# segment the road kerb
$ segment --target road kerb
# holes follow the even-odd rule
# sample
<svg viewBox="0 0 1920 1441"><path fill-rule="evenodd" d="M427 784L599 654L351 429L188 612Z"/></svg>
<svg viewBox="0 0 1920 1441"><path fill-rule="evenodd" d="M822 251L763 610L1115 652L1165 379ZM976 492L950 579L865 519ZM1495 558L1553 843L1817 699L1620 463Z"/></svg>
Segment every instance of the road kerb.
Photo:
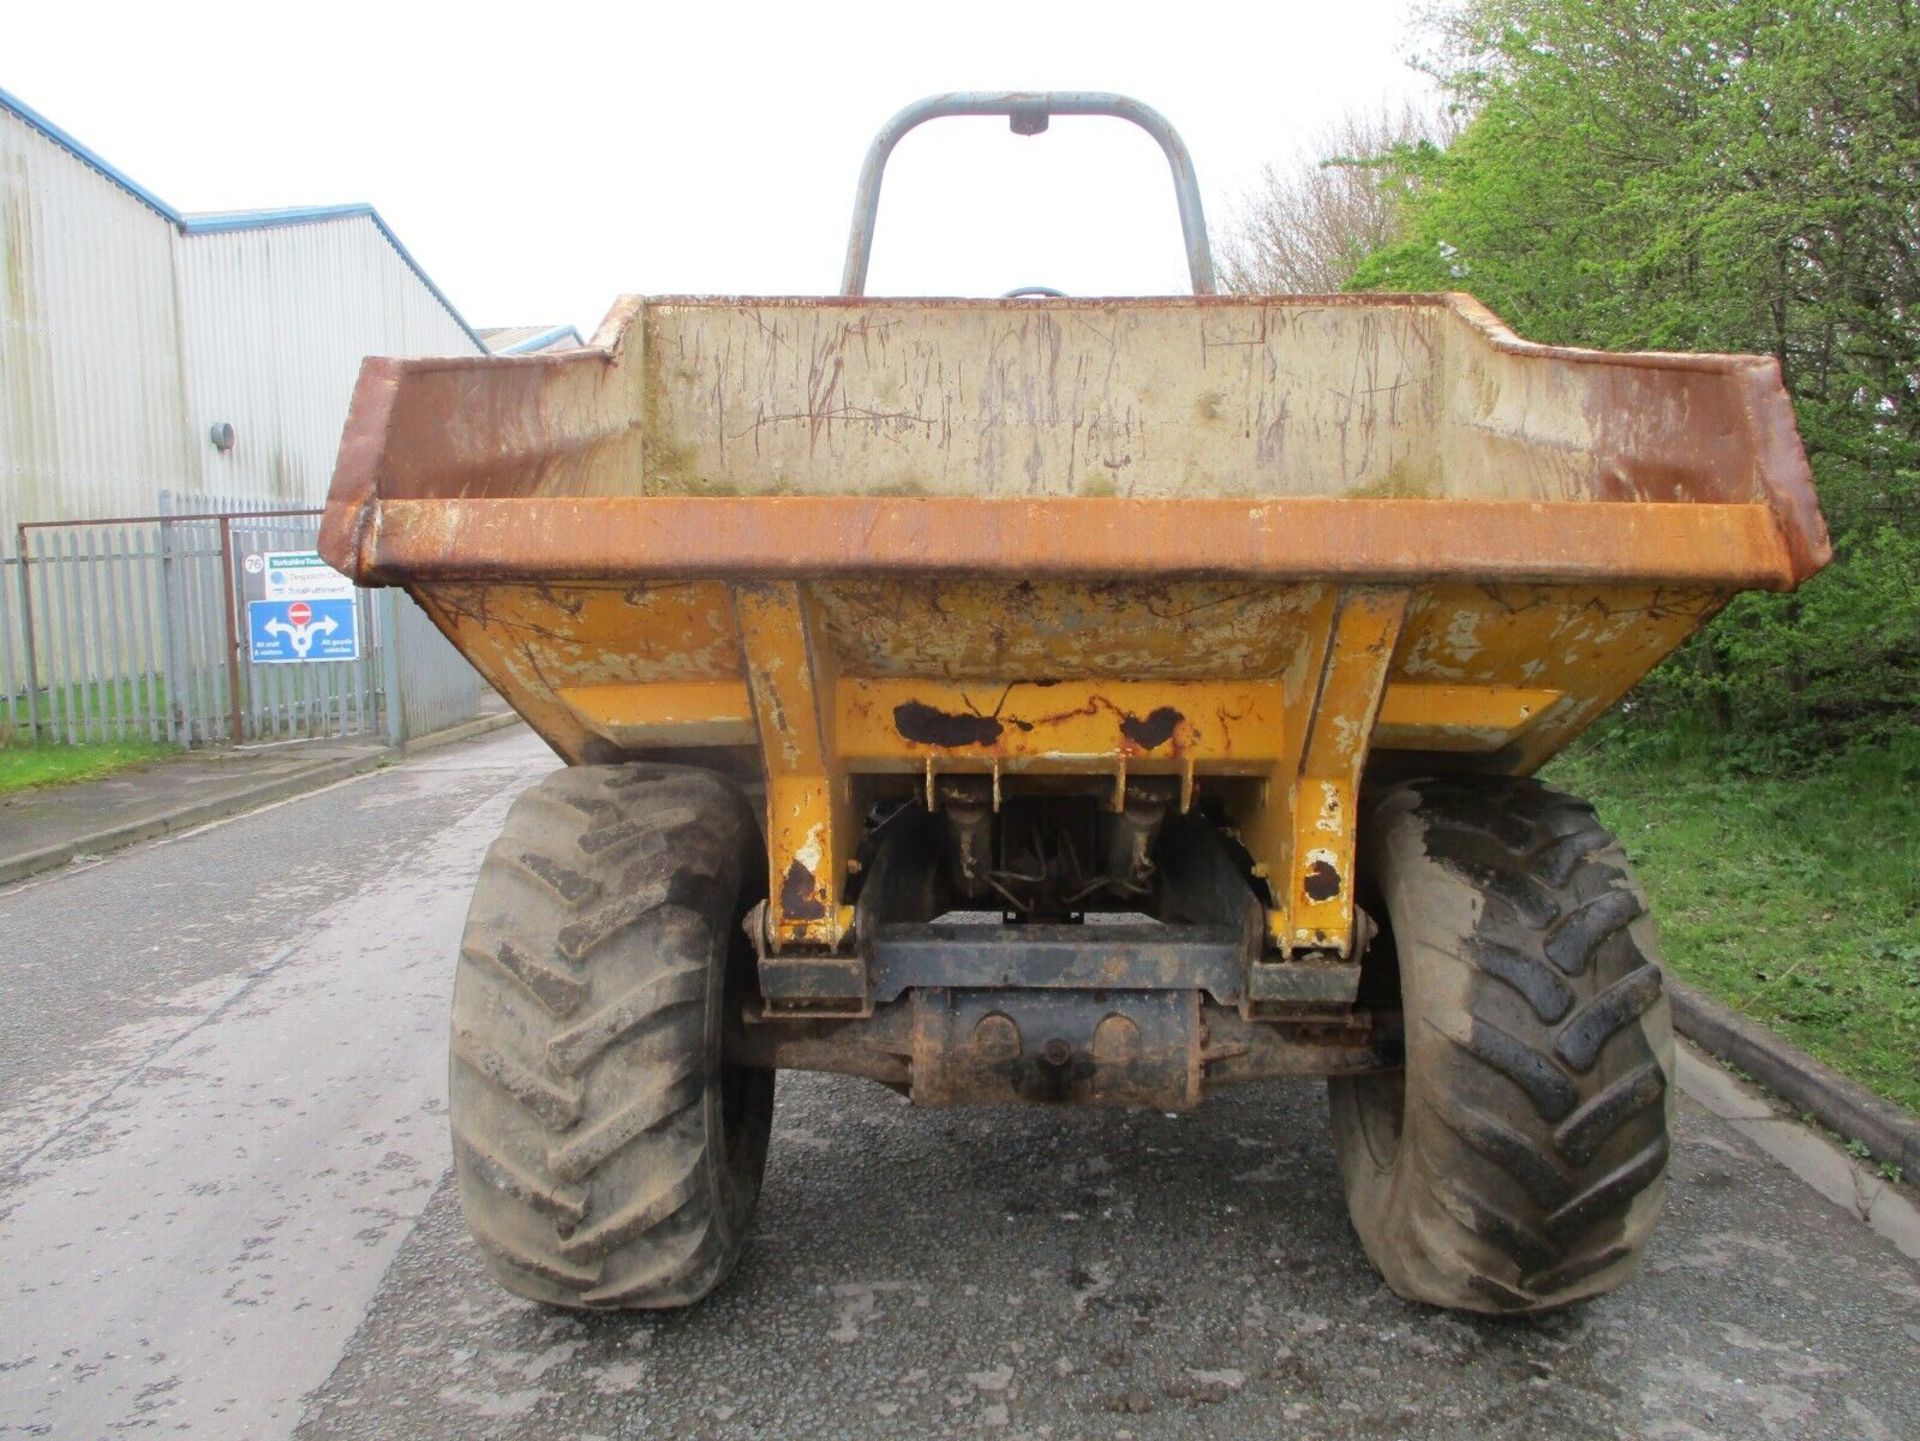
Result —
<svg viewBox="0 0 1920 1441"><path fill-rule="evenodd" d="M1856 1216L1907 1257L1920 1262L1920 1211L1900 1188L1841 1149L1816 1129L1780 1114L1768 1100L1688 1042L1677 1049L1677 1085L1689 1097L1829 1201Z"/></svg>
<svg viewBox="0 0 1920 1441"><path fill-rule="evenodd" d="M1851 1080L1757 1022L1684 983L1668 979L1676 1030L1713 1056L1749 1076L1797 1110L1807 1114L1844 1138L1862 1143L1876 1159L1900 1167L1905 1176L1920 1180L1920 1118Z"/></svg>
<svg viewBox="0 0 1920 1441"><path fill-rule="evenodd" d="M407 741L400 748L400 753L407 756L476 738L520 723L521 717L511 710L477 717Z"/></svg>

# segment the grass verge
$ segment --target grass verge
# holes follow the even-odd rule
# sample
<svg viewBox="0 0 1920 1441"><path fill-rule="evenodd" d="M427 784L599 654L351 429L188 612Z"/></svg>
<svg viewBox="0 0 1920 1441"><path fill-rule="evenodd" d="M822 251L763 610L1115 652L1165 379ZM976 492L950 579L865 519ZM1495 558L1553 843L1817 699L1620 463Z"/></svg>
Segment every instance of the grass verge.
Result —
<svg viewBox="0 0 1920 1441"><path fill-rule="evenodd" d="M1845 754L1814 773L1794 777L1734 775L1706 746L1683 736L1649 736L1608 728L1576 752L1554 761L1542 778L1594 801L1603 819L1619 834L1652 901L1668 963L1676 974L1775 1030L1845 1074L1909 1109L1920 1111L1920 741Z"/></svg>
<svg viewBox="0 0 1920 1441"><path fill-rule="evenodd" d="M90 720L101 733L117 727L119 722L130 721L136 729L145 727L144 717L166 714L165 687L157 674L111 680L79 682L51 689L43 687L36 693L34 706L30 708L24 692L0 700L0 727L27 728L36 715L43 724L51 720L86 733Z"/></svg>
<svg viewBox="0 0 1920 1441"><path fill-rule="evenodd" d="M143 741L127 741L77 745L0 743L0 795L54 785L97 778L128 767L179 754L173 746Z"/></svg>

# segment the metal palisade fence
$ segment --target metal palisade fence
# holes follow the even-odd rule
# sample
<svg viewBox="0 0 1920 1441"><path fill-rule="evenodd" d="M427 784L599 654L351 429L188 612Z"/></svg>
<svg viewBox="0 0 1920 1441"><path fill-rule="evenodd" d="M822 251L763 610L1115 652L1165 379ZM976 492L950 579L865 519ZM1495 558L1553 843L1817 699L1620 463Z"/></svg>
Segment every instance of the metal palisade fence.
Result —
<svg viewBox="0 0 1920 1441"><path fill-rule="evenodd" d="M0 733L64 743L143 739L189 746L332 736L382 736L396 743L475 715L484 689L478 675L402 592L350 590L328 571L342 597L300 606L293 614L314 624L289 627L286 605L252 605L283 572L268 561L313 550L319 511L264 512L240 503L215 508L163 494L160 515L22 526L0 557Z"/></svg>

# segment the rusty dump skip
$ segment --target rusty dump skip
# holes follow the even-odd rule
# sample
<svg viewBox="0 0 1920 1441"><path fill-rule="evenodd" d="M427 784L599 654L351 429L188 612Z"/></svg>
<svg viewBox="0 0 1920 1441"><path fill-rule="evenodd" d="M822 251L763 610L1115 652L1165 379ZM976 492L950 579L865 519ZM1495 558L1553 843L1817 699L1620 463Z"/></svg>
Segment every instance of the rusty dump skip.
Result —
<svg viewBox="0 0 1920 1441"><path fill-rule="evenodd" d="M1828 552L1809 477L1775 363L1755 356L1611 355L1522 343L1467 296L1276 298L1197 297L1118 301L623 300L589 348L554 356L369 361L355 396L332 496L329 553L366 581L518 575L630 578L909 573L1395 578L1453 573L1488 579L1598 578L1787 587L1818 568Z"/></svg>
<svg viewBox="0 0 1920 1441"><path fill-rule="evenodd" d="M935 774L991 777L994 794L1051 775L1111 777L1118 807L1131 775L1172 777L1182 811L1209 792L1221 801L1272 890L1272 946L1346 951L1352 934L1353 805L1367 766L1386 757L1524 773L1551 755L1740 588L1790 588L1825 564L1829 547L1777 365L1759 357L1601 354L1527 344L1467 296L1199 297L1129 300L625 299L587 350L522 358L369 360L352 405L321 543L328 560L366 584L405 584L478 668L569 761L664 753L760 772L768 783L772 947L833 949L853 920L843 896L865 787L934 787Z"/></svg>

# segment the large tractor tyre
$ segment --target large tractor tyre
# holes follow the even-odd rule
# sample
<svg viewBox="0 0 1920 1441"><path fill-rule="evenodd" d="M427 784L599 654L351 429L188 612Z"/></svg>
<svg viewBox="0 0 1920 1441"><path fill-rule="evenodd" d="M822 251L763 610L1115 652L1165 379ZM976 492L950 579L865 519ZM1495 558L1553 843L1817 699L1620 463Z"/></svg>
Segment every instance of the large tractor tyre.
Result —
<svg viewBox="0 0 1920 1441"><path fill-rule="evenodd" d="M664 1308L693 1304L717 1286L736 1264L758 1196L770 1133L774 1074L727 1065L721 1049L726 1012L752 984L753 957L739 921L765 871L757 829L739 789L713 774L669 765L575 767L551 775L517 800L483 865L464 933L453 1000L450 1100L458 1189L465 1217L498 1281L520 1296L568 1308Z"/></svg>
<svg viewBox="0 0 1920 1441"><path fill-rule="evenodd" d="M1367 1254L1395 1292L1412 1300L1475 1312L1509 1314L1547 1311L1611 1290L1632 1275L1661 1205L1672 1127L1674 1044L1653 924L1620 845L1584 803L1527 779L1425 781L1397 787L1371 809L1360 841L1384 922L1362 977L1389 1003L1397 985L1407 1052L1403 1071L1330 1081L1333 1134L1351 1219Z"/></svg>

